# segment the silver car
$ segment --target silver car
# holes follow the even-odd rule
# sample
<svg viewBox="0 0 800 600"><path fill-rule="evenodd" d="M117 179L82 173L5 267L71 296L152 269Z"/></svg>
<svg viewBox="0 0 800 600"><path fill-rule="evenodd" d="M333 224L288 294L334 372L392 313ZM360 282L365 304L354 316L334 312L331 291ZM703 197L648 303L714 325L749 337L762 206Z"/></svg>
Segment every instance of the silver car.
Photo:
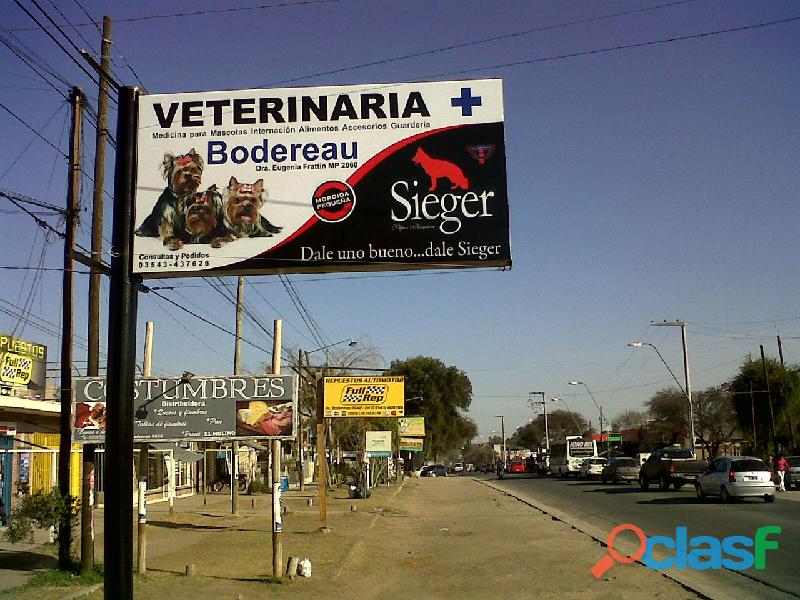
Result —
<svg viewBox="0 0 800 600"><path fill-rule="evenodd" d="M788 456L787 460L789 464L789 469L785 475L785 486L787 490L793 487L796 489L800 488L800 456Z"/></svg>
<svg viewBox="0 0 800 600"><path fill-rule="evenodd" d="M735 456L733 457L720 457L712 461L704 472L699 475L695 483L696 494L699 499L704 499L710 495L719 495L724 503L734 498L751 497L762 497L766 503L775 501L776 490L770 469L764 461L756 457L746 456Z"/></svg>

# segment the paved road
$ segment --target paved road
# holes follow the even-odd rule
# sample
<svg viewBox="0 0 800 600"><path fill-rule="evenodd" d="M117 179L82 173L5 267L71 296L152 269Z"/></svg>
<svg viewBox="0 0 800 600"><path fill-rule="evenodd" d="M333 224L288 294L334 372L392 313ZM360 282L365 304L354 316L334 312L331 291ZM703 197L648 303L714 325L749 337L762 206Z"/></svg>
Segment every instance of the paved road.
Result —
<svg viewBox="0 0 800 600"><path fill-rule="evenodd" d="M687 526L689 538L699 535L707 535L722 538L733 535L753 536L757 528L767 525L777 525L782 527L778 550L768 552L766 570L751 569L744 572L748 576L800 598L800 572L797 561L800 554L800 502L791 500L780 494L775 503L769 504L757 499L723 505L718 499L702 502L696 498L692 486L687 486L679 491L654 491L642 492L636 484L605 485L595 482L528 477L499 481L493 477L493 484L529 498L534 504L538 501L551 507L557 507L561 513L591 524L605 532L622 523L632 523L640 527L649 535L668 535L674 538L676 526ZM797 492L788 492L792 497Z"/></svg>

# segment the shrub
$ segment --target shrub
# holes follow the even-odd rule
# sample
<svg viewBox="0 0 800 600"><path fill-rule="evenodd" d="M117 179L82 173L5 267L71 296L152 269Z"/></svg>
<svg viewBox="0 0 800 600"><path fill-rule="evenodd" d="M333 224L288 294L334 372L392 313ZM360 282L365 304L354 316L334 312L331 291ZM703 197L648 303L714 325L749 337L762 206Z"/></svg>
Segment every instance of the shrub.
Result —
<svg viewBox="0 0 800 600"><path fill-rule="evenodd" d="M271 493L271 486L267 483L257 480L253 480L249 485L248 494L266 493Z"/></svg>
<svg viewBox="0 0 800 600"><path fill-rule="evenodd" d="M76 498L71 496L62 496L58 490L54 489L47 493L40 490L30 495L23 497L16 509L12 512L6 532L6 538L13 543L17 543L27 539L31 536L33 526L44 529L54 527L57 531L63 519L68 516L76 517L78 513L78 502Z"/></svg>

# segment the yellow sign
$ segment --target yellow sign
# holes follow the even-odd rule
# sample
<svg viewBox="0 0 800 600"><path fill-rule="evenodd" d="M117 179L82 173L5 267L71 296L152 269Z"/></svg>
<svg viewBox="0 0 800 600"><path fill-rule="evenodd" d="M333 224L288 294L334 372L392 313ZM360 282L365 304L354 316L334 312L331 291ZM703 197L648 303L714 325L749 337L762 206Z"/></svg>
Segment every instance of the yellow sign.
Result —
<svg viewBox="0 0 800 600"><path fill-rule="evenodd" d="M405 417L398 419L398 431L400 435L415 437L425 437L425 432L424 417Z"/></svg>
<svg viewBox="0 0 800 600"><path fill-rule="evenodd" d="M26 385L30 382L33 370L34 361L31 358L11 352L6 352L2 354L2 362L0 365L0 380L7 383Z"/></svg>
<svg viewBox="0 0 800 600"><path fill-rule="evenodd" d="M400 417L404 415L404 376L380 376L378 377L325 377L324 382L324 417Z"/></svg>

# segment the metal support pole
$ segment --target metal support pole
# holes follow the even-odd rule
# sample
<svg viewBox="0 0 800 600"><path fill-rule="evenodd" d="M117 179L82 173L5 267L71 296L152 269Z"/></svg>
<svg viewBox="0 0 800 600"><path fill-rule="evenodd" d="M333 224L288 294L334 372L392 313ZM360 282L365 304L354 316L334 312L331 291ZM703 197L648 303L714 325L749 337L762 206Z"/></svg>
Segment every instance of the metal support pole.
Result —
<svg viewBox="0 0 800 600"><path fill-rule="evenodd" d="M281 440L273 440L271 448L272 460L272 492L273 520L272 546L273 552L273 580L280 580L283 574L282 527L280 477L281 479ZM272 372L276 375L281 375L282 320L274 320Z"/></svg>
<svg viewBox="0 0 800 600"><path fill-rule="evenodd" d="M779 455L778 446L776 435L775 424L772 401L770 383L769 384L768 371L764 351L763 345L760 345L760 349L762 365L765 382L768 398L768 402L770 414L770 420L772 441L774 456L776 460Z"/></svg>
<svg viewBox="0 0 800 600"><path fill-rule="evenodd" d="M105 571L104 597L108 600L133 600L133 480L131 473L133 462L133 393L135 375L137 295L136 281L131 271L132 262L130 253L133 228L133 209L135 200L136 145L138 89L124 86L119 93L116 164L115 173L111 273L110 279L108 337L115 342L109 345L107 368L107 395L115 401L109 402L107 407L106 470L113 475L106 479L104 564Z"/></svg>

